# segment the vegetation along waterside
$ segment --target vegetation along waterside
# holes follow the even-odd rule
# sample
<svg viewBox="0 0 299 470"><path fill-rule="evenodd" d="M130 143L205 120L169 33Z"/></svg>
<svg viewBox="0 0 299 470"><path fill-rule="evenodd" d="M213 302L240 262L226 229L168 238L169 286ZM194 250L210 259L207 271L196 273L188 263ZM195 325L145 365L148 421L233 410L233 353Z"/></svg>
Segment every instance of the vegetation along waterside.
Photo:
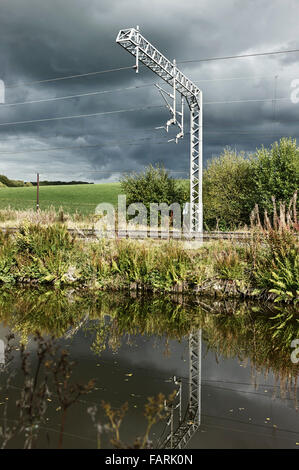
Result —
<svg viewBox="0 0 299 470"><path fill-rule="evenodd" d="M181 243L176 241L156 243L150 240L141 243L127 240L112 240L100 239L94 242L87 243L71 235L63 224L55 224L48 226L25 224L14 234L0 234L0 283L5 285L22 284L29 284L82 287L100 290L138 290L156 292L181 292L199 295L208 294L226 297L259 297L280 302L296 303L298 299L299 260L298 255L298 236L286 225L280 224L276 227L269 226L265 229L256 227L254 235L248 242L240 244L229 241L217 241L204 244L196 250L184 249Z"/></svg>

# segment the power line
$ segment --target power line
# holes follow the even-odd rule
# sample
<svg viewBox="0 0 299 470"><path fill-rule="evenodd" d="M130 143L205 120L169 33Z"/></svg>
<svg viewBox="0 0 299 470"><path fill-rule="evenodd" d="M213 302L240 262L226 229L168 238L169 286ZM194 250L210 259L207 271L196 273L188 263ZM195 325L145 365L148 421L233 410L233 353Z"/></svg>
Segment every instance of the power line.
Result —
<svg viewBox="0 0 299 470"><path fill-rule="evenodd" d="M219 104L229 104L242 103L261 102L270 102L272 103L278 101L289 100L290 102L290 97L282 97L278 98L274 98L276 99L271 98L263 99L256 99L240 100L220 101L215 101L205 102L202 104L209 105L214 104L212 105Z"/></svg>
<svg viewBox="0 0 299 470"><path fill-rule="evenodd" d="M11 107L29 104L35 104L55 101L71 99L83 97L96 96L96 95L107 94L143 88L152 86L156 84L156 82L152 82L139 85L129 87L117 88L108 90L104 90L92 92L82 93L57 97L48 98L12 103L6 103L0 104L0 109L2 108ZM266 77L256 77L252 76L244 77L231 77L225 78L207 79L203 79L195 82L195 83L210 82L226 81L239 80L247 80L252 79L252 80L265 78L272 79L278 76L276 75ZM282 99L287 99L286 97Z"/></svg>
<svg viewBox="0 0 299 470"><path fill-rule="evenodd" d="M54 432L59 434L61 433L65 436L82 440L88 441L90 442L97 443L96 439L92 439L81 435L77 435L57 429L46 426L40 424L39 423L38 428L43 430L46 431ZM9 418L5 417L1 417L0 420L4 422L7 421L18 423L18 420L16 419ZM18 387L20 389L21 391L21 387ZM13 387L16 388L18 388L17 387Z"/></svg>
<svg viewBox="0 0 299 470"><path fill-rule="evenodd" d="M155 83L150 83L152 84L145 84L137 86L120 88L116 89L107 90L91 92L84 93L72 95L68 95L59 97L48 98L21 102L11 103L5 103L0 105L0 109L4 107L10 107L31 104L41 103L54 101L70 99L81 97L85 97L103 94L113 93L116 92L128 90L141 88L153 85Z"/></svg>
<svg viewBox="0 0 299 470"><path fill-rule="evenodd" d="M28 82L24 82L20 84L15 83L6 85L5 88L13 88L23 86L29 86L27 85L46 83L77 78L98 75L113 72L121 71L123 70L134 69L134 67L132 66L125 66L127 67L122 67L91 72L80 74L66 76L41 80L39 80Z"/></svg>
<svg viewBox="0 0 299 470"><path fill-rule="evenodd" d="M254 431L247 429L249 430L242 430L234 428L232 428L216 425L212 425L204 423L203 422L202 426L210 428L218 429L226 431L229 431L241 433L252 434L256 436L269 437L267 438L271 437L272 438L274 436L268 436L261 433L258 433ZM279 439L281 439L294 442L292 439L285 437L283 437L279 436ZM273 428L266 428L265 426L265 429L272 430L273 432ZM242 422L242 424L247 424L248 426L248 423ZM277 432L277 430L275 427L275 432ZM289 431L284 431L283 429L283 432L287 432ZM209 417L211 416L206 416Z"/></svg>
<svg viewBox="0 0 299 470"><path fill-rule="evenodd" d="M138 108L124 109L112 111L101 112L86 114L74 115L68 116L64 116L49 118L45 118L32 120L18 121L14 121L10 122L0 123L0 126L16 125L21 124L27 124L32 123L53 121L60 120L72 119L86 117L92 117L96 116L113 114L129 112L152 109L165 108L161 105L151 105ZM290 97L281 97L274 100L272 98L262 99L235 100L219 101L214 101L204 102L203 104L207 105L224 104L249 103L254 102L269 102L286 100L290 100Z"/></svg>
<svg viewBox="0 0 299 470"><path fill-rule="evenodd" d="M271 428L262 424L249 422L251 423L249 423L244 421L238 420L231 418L218 416L208 415L203 413L202 416L209 418L217 419L232 422L243 424L270 430L270 428L273 432L273 428ZM281 428L277 427L276 429L275 427L275 432L283 432L291 434L295 434L297 437L299 434L299 432L297 431L286 429ZM204 422L203 425L205 425Z"/></svg>
<svg viewBox="0 0 299 470"><path fill-rule="evenodd" d="M34 131L27 132L21 136L17 134L6 133L4 130L4 133L0 135L5 135L7 139L0 139L0 142L9 143L16 141L23 141L27 139L39 140L49 138L61 137L61 135L58 135L56 131L48 132L47 134L43 133L44 134L38 134ZM157 133L157 130L153 127L146 127L144 128L134 129L134 133L141 132L147 133L152 132ZM109 133L113 133L114 136L116 131L118 134L127 134L131 129L129 128L125 131L123 127L120 129L115 127L112 132L112 130L108 131ZM80 135L74 136L73 135L69 136L63 137L63 139L67 138L71 138L73 140L83 136L79 134ZM86 134L94 139L95 134ZM104 135L108 135L106 130L106 134ZM95 135L98 137L98 134Z"/></svg>
<svg viewBox="0 0 299 470"><path fill-rule="evenodd" d="M268 80L272 79L276 76L274 73L273 75L265 76L253 76L233 77L224 77L209 79L202 79L194 81L194 83L210 82L221 81L225 81L244 80L258 80L265 79L263 80L270 79ZM293 78L293 75L280 75L280 77L285 78Z"/></svg>
<svg viewBox="0 0 299 470"><path fill-rule="evenodd" d="M149 138L141 138L137 140L127 141L106 141L105 143L88 145L64 146L50 147L39 149L25 149L13 151L9 150L0 150L0 155L4 155L27 154L43 152L62 150L80 150L96 148L102 148L102 147L119 145L126 146L145 145L143 144L156 145L163 145L171 143L167 140L163 141L156 141ZM244 131L239 133L231 132L227 135L241 135L257 135L260 137L268 137L275 138L272 133L258 134L254 131L248 132ZM222 133L222 131L205 131L205 133L217 134ZM279 134L280 136L291 137L295 136L286 136L283 134ZM182 170L182 172L188 172L188 170ZM190 134L190 132L186 132L186 135ZM115 171L115 173L119 173L121 171ZM97 170L92 172L98 172ZM133 170L127 170L130 171L135 171Z"/></svg>
<svg viewBox="0 0 299 470"><path fill-rule="evenodd" d="M128 66L126 67L120 67L109 69L72 75L68 75L61 77L52 78L48 78L43 80L35 80L28 82L18 83L14 83L6 85L5 88L16 88L18 87L46 83L57 82L63 80L72 80L70 79L99 75L114 72L118 72L124 70L129 70L134 69L134 66ZM176 62L183 64L197 62L207 62L220 60L237 59L249 57L265 56L269 55L284 54L299 52L299 49L290 49L288 50L280 51L262 52L258 52L250 54L244 54L219 57L210 57L203 59L194 59L180 60ZM142 66L146 67L145 65Z"/></svg>
<svg viewBox="0 0 299 470"><path fill-rule="evenodd" d="M121 67L103 70L65 76L61 77L51 78L41 80L37 80L29 82L24 82L20 84L14 83L6 85L6 88L13 88L22 86L26 86L34 84L48 83L71 79L84 77L88 76L92 76L114 72L125 70L134 69L134 66L127 66L125 67ZM264 56L271 55L292 53L299 52L299 49L293 49L291 50L275 51L256 53L238 55L230 56L216 57L200 59L182 60L176 62L181 63L185 63L202 62L222 60L232 59L236 59L249 57Z"/></svg>
<svg viewBox="0 0 299 470"><path fill-rule="evenodd" d="M187 63L200 62L204 62L222 60L235 59L251 57L264 56L270 55L283 54L299 52L299 49L291 49L293 50L272 51L268 52L254 53L244 54L231 56L227 56L210 58L199 59L183 60L177 61L177 63Z"/></svg>
<svg viewBox="0 0 299 470"><path fill-rule="evenodd" d="M163 108L165 107L161 105L158 105L154 106L146 106L138 108L124 109L112 111L101 112L86 114L74 115L68 116L64 116L49 118L45 118L32 120L20 121L8 122L4 123L0 123L0 126L15 125L20 124L24 124L40 122L54 121L59 120L74 119L84 117L91 117L95 116L115 114L120 113L131 112L150 109L159 108Z"/></svg>
<svg viewBox="0 0 299 470"><path fill-rule="evenodd" d="M144 142L150 140L150 138L142 138L135 141L134 140L130 141L106 141L105 143L99 144L76 146L67 146L51 147L40 149L25 149L18 151L0 150L0 154L15 154L24 153L43 152L59 150L65 150L84 149L102 147L113 145L119 145L117 144L125 145L138 144L140 141L140 145L143 145ZM163 144L166 142L152 142L158 144Z"/></svg>
<svg viewBox="0 0 299 470"><path fill-rule="evenodd" d="M255 129L249 131L245 130L244 131L237 129L232 128L224 129L220 129L214 128L214 130L207 130L206 126L203 126L205 134L215 134L252 135L257 135L261 137L265 137L269 136L273 137L273 132L265 133L267 132L261 132ZM53 138L57 137L54 133L46 135L38 135L36 138L36 134L30 134L23 136L8 135L6 139L0 139L0 142L8 143L14 143L14 141L23 141L26 139L36 139L40 140L43 138ZM147 133L152 132L156 133L156 129L152 127L148 128L133 129L136 134L136 131L141 132ZM123 130L116 129L117 133L123 133L127 135L129 130L131 129ZM292 137L295 135L287 135L284 133L278 133L278 135L288 137ZM189 135L190 133L188 130L184 135ZM82 137L82 136L79 136L75 138ZM69 148L68 146L64 148Z"/></svg>

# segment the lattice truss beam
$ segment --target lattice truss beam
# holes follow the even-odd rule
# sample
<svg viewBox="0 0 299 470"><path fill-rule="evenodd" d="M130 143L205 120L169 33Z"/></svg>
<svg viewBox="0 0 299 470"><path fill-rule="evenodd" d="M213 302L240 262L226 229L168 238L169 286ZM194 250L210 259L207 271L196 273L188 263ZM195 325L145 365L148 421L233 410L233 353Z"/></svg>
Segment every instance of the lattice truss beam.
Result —
<svg viewBox="0 0 299 470"><path fill-rule="evenodd" d="M176 395L176 399L170 408L169 417L167 424L170 430L166 438L158 448L173 449L181 449L185 448L200 426L201 420L201 343L202 335L201 330L189 334L189 386L188 401L183 420L182 417L182 382L176 379L175 383L180 385ZM180 415L176 416L177 409Z"/></svg>
<svg viewBox="0 0 299 470"><path fill-rule="evenodd" d="M200 89L177 68L175 61L171 62L162 54L147 40L141 34L138 27L120 30L116 39L116 42L129 52L136 57L136 72L139 72L139 61L148 67L172 87L174 93L170 94L158 86L164 99L167 93L173 100L173 107L167 103L168 108L172 114L173 118L166 123L166 131L171 124L177 124L180 130L175 139L177 141L184 136L183 123L183 103L180 113L176 109L176 92L180 93L182 98L186 98L190 111L190 232L203 232L202 191L202 93ZM182 118L177 120L177 113Z"/></svg>

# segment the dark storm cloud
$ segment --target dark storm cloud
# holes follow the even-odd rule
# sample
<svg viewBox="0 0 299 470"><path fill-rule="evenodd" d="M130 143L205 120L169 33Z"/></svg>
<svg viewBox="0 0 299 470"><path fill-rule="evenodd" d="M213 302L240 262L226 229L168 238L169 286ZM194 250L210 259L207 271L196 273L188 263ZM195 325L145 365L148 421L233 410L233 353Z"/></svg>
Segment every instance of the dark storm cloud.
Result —
<svg viewBox="0 0 299 470"><path fill-rule="evenodd" d="M115 90L114 92L73 99L0 108L0 123L31 120L161 105L163 101L154 85L130 90L116 91L120 88L158 82L152 72L142 67L139 76L130 70L40 84L29 84L33 81L132 65L134 59L114 42L119 29L139 24L143 34L169 58L179 60L196 59L266 51L298 48L297 31L299 8L297 0L275 1L258 0L194 1L176 2L168 0L139 1L65 0L2 0L0 6L0 76L6 83L6 104L96 91ZM167 142L174 134L174 130L168 134L153 129L168 120L167 110L159 107L140 111L83 118L4 126L0 126L0 140L1 172L15 178L33 179L35 171L40 171L45 179L67 179L112 180L118 177L117 172L142 169L148 163L163 162L165 166L177 171L188 169L188 135L177 145ZM268 145L282 135L298 136L299 105L291 104L290 97L292 79L299 78L298 53L270 56L241 59L180 64L180 68L202 88L204 95L204 158L219 154L228 145L250 152L262 144ZM289 98L278 101L225 104L207 104L212 101L271 99L275 98ZM72 146L100 145L89 149L67 149L29 153L28 149Z"/></svg>

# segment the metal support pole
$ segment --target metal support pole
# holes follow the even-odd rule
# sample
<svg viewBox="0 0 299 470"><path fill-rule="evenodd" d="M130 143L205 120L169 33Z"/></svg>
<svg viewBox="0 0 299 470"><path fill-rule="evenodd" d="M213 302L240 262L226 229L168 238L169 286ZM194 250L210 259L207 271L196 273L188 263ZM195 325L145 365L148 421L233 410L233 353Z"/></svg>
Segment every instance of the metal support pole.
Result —
<svg viewBox="0 0 299 470"><path fill-rule="evenodd" d="M179 424L181 424L182 420L182 379L175 376L174 377L174 383L177 385L179 385L179 388L176 396L179 396L179 401L178 405L179 411Z"/></svg>
<svg viewBox="0 0 299 470"><path fill-rule="evenodd" d="M173 63L173 124L176 124L176 61L174 58Z"/></svg>
<svg viewBox="0 0 299 470"><path fill-rule="evenodd" d="M201 384L201 336L202 338L201 330L198 331L189 335L189 417L196 425L200 425L201 413L201 390L200 392Z"/></svg>
<svg viewBox="0 0 299 470"><path fill-rule="evenodd" d="M0 368L2 363L3 365L5 362L5 345L4 340L0 339Z"/></svg>
<svg viewBox="0 0 299 470"><path fill-rule="evenodd" d="M203 229L202 189L202 93L200 92L196 98L189 103L190 111L190 231L202 233Z"/></svg>
<svg viewBox="0 0 299 470"><path fill-rule="evenodd" d="M201 330L197 330L189 335L189 386L188 403L186 413L182 414L182 380L174 377L175 384L180 386L179 390L177 391L176 398L179 397L179 402L174 406L173 402L169 411L169 418L166 425L171 427L169 433L165 439L158 448L168 448L180 449L185 448L190 440L196 434L201 422L201 346L202 334ZM177 408L179 411L179 422L175 429L173 425L174 420L173 413ZM165 402L165 409L168 410Z"/></svg>
<svg viewBox="0 0 299 470"><path fill-rule="evenodd" d="M39 173L37 173L37 186L36 201L36 209L38 212L39 208Z"/></svg>
<svg viewBox="0 0 299 470"><path fill-rule="evenodd" d="M198 230L202 235L203 231L203 198L202 194L203 178L203 96L202 92L200 92L199 97L199 216L198 214L199 220L199 225Z"/></svg>
<svg viewBox="0 0 299 470"><path fill-rule="evenodd" d="M179 422L181 425L182 419L182 382L180 379L179 388L180 386L179 391Z"/></svg>

